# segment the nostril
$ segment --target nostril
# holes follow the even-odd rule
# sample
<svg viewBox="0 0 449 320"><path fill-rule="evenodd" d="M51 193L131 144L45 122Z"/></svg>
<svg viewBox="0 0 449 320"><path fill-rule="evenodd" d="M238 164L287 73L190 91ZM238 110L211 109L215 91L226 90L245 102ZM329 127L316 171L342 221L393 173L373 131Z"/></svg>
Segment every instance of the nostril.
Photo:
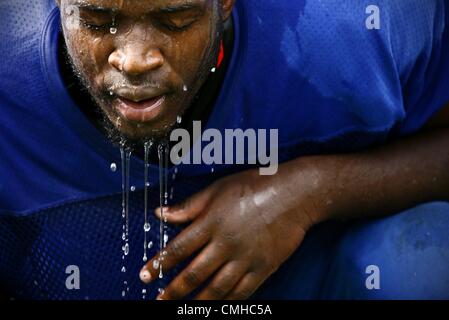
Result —
<svg viewBox="0 0 449 320"><path fill-rule="evenodd" d="M115 68L120 71L123 71L124 64L126 63L126 56L122 54L119 52L115 51L110 55L108 60L109 64Z"/></svg>
<svg viewBox="0 0 449 320"><path fill-rule="evenodd" d="M141 51L133 49L135 50L127 50L126 55L123 51L118 50L110 54L108 61L110 65L121 72L124 72L129 74L136 75L148 72L156 69L160 67L164 64L164 58L159 50L149 50L146 52Z"/></svg>
<svg viewBox="0 0 449 320"><path fill-rule="evenodd" d="M150 69L151 68L152 69L160 67L164 64L164 58L160 52L159 50L152 50L148 52L146 56L146 62Z"/></svg>

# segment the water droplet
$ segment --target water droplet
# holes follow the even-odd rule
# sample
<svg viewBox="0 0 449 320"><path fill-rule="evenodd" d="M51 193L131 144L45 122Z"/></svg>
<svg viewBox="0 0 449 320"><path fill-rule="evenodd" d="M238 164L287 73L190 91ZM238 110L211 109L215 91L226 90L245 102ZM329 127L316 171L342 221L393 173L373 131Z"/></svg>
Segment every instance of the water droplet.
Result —
<svg viewBox="0 0 449 320"><path fill-rule="evenodd" d="M122 297L125 297L126 293L123 289L122 293Z"/></svg>
<svg viewBox="0 0 449 320"><path fill-rule="evenodd" d="M124 233L122 233L122 240L125 240L126 238L126 234Z"/></svg>
<svg viewBox="0 0 449 320"><path fill-rule="evenodd" d="M136 188L135 186L131 186L131 189L130 187L131 192L133 192L137 189Z"/></svg>
<svg viewBox="0 0 449 320"><path fill-rule="evenodd" d="M153 243L151 240L148 244L148 249L151 249L153 245Z"/></svg>
<svg viewBox="0 0 449 320"><path fill-rule="evenodd" d="M116 163L111 163L110 168L110 169L112 172L116 172L117 168L117 167Z"/></svg>
<svg viewBox="0 0 449 320"><path fill-rule="evenodd" d="M214 168L211 168L211 173L214 173Z"/></svg>
<svg viewBox="0 0 449 320"><path fill-rule="evenodd" d="M161 280L163 277L163 275L162 268L160 268L159 277Z"/></svg>
<svg viewBox="0 0 449 320"><path fill-rule="evenodd" d="M125 273L126 272L126 268L124 265L121 270L122 273Z"/></svg>
<svg viewBox="0 0 449 320"><path fill-rule="evenodd" d="M144 230L145 232L149 232L151 228L151 227L150 223L145 223L144 226Z"/></svg>
<svg viewBox="0 0 449 320"><path fill-rule="evenodd" d="M164 256L166 256L168 254L167 251L163 251L162 254Z"/></svg>
<svg viewBox="0 0 449 320"><path fill-rule="evenodd" d="M216 72L216 68L214 66L211 70L212 73L215 73Z"/></svg>
<svg viewBox="0 0 449 320"><path fill-rule="evenodd" d="M183 117L179 116L177 118L177 123L180 124L182 123L182 118Z"/></svg>
<svg viewBox="0 0 449 320"><path fill-rule="evenodd" d="M113 96L114 92L113 94L113 91L111 91L109 92L110 96Z"/></svg>
<svg viewBox="0 0 449 320"><path fill-rule="evenodd" d="M147 182L146 185L148 187L150 187L150 182Z"/></svg>
<svg viewBox="0 0 449 320"><path fill-rule="evenodd" d="M185 85L183 85L183 91L186 92L188 91L188 87Z"/></svg>
<svg viewBox="0 0 449 320"><path fill-rule="evenodd" d="M146 292L146 289L142 289L142 294L146 294L147 290Z"/></svg>
<svg viewBox="0 0 449 320"><path fill-rule="evenodd" d="M167 243L168 241L168 235L166 234L164 234L164 243Z"/></svg>
<svg viewBox="0 0 449 320"><path fill-rule="evenodd" d="M160 295L163 295L165 291L164 289L160 288L159 287L158 291Z"/></svg>
<svg viewBox="0 0 449 320"><path fill-rule="evenodd" d="M158 260L154 260L153 263L153 267L156 271L159 267L159 261Z"/></svg>
<svg viewBox="0 0 449 320"><path fill-rule="evenodd" d="M124 250L124 254L126 257L129 253L129 245L127 242L122 248L123 252Z"/></svg>
<svg viewBox="0 0 449 320"><path fill-rule="evenodd" d="M146 255L147 254L145 254L144 253L143 260L145 263L148 259Z"/></svg>
<svg viewBox="0 0 449 320"><path fill-rule="evenodd" d="M117 28L113 27L110 28L110 33L112 34L116 34L117 32Z"/></svg>

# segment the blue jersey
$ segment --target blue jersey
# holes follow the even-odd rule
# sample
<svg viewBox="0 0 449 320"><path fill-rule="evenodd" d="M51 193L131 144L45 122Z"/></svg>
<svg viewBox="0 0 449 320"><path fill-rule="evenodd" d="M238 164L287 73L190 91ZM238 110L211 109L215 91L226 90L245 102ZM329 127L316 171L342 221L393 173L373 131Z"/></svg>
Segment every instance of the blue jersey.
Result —
<svg viewBox="0 0 449 320"><path fill-rule="evenodd" d="M279 129L279 160L283 162L304 155L355 151L418 131L449 99L449 4L443 0L376 1L380 11L380 29L368 29L366 25L368 1L323 0L267 1L236 1L233 17L235 37L231 61L207 126L223 131L227 128ZM126 260L127 273L121 272L122 260L121 173L110 169L111 163L120 164L120 152L91 123L70 97L62 79L58 61L58 39L61 35L59 11L52 0L7 0L0 3L0 286L14 296L41 299L121 299L124 280L129 290L125 298L141 299L143 286L137 276L143 264L143 161L132 156L130 182L137 190L131 194L130 219L130 253ZM178 175L172 180L173 167L169 175L175 203L202 189L218 178L244 168L230 165L215 166L214 174L207 165L181 165L176 168ZM149 202L151 209L159 205L158 168L150 167L151 189ZM81 278L79 290L68 290L66 267L78 265ZM146 288L151 297L170 280L175 271ZM150 240L158 244L158 221L151 217ZM169 228L169 239L179 230ZM150 251L150 255L156 254L156 244Z"/></svg>

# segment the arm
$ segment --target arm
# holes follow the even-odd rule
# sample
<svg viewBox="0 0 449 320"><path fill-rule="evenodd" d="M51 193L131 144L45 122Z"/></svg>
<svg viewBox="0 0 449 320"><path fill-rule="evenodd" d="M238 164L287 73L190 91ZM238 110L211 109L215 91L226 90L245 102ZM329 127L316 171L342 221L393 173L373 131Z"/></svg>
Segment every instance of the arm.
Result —
<svg viewBox="0 0 449 320"><path fill-rule="evenodd" d="M159 298L164 299L181 299L211 278L209 285L198 295L197 299L247 299L300 245L306 232L315 224L331 219L361 218L391 214L427 201L449 200L449 118L444 110L419 134L393 142L369 151L352 154L302 157L281 165L278 174L274 176L259 176L256 169L222 179L178 206L169 208L165 215L169 223L181 223L192 222L188 227L169 243L162 265L164 270L168 270L198 251L192 262L176 277ZM142 270L140 276L145 283L157 278L158 271L152 267L156 255Z"/></svg>
<svg viewBox="0 0 449 320"><path fill-rule="evenodd" d="M283 183L287 187L293 187L292 191L301 187L302 182L294 182L304 178L304 172L308 172L307 185L313 180L318 181L317 190L312 192L320 197L314 200L317 210L312 214L314 222L322 221L330 219L357 218L395 213L414 206L420 203L438 200L449 200L449 105L430 121L423 132L407 138L399 140L367 152L356 154L319 156L297 159L282 166L281 170L291 174L280 174L279 178L284 180L289 179L291 183Z"/></svg>

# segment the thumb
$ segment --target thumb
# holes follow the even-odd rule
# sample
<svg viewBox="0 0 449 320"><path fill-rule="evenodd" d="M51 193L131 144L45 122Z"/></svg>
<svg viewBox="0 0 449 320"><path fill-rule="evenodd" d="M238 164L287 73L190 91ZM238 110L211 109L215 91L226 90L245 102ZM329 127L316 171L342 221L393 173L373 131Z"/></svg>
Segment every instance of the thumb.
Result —
<svg viewBox="0 0 449 320"><path fill-rule="evenodd" d="M163 213L165 219L166 217L167 222L175 224L182 224L195 220L205 208L209 202L212 197L213 192L213 188L210 187L190 197L178 204L173 206L167 207L163 207ZM155 211L156 217L161 218L162 211L159 206Z"/></svg>

